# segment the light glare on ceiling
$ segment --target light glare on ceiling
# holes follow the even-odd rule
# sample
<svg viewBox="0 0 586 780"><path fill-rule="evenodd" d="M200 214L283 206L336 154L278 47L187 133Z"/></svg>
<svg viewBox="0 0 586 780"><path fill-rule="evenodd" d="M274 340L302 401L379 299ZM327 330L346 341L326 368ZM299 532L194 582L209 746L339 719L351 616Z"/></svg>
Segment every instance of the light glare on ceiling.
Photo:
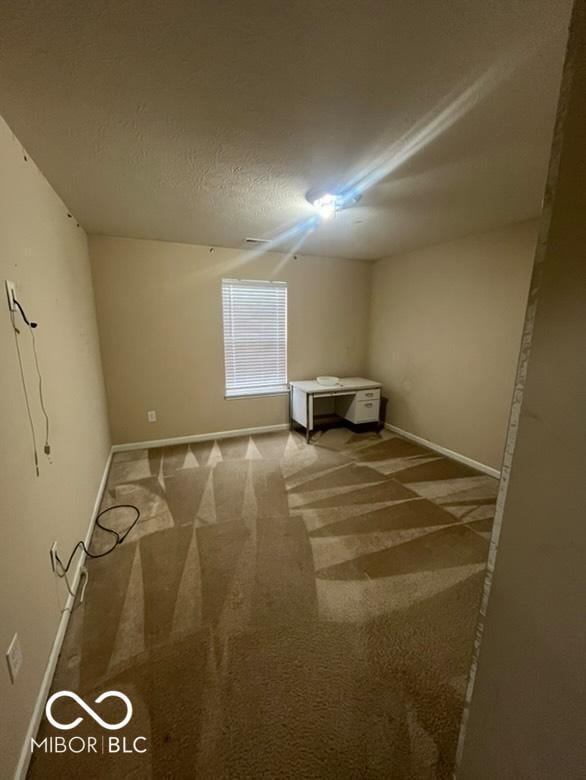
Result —
<svg viewBox="0 0 586 780"><path fill-rule="evenodd" d="M329 220L334 216L338 206L336 196L329 193L327 193L315 199L312 203L318 214L322 220Z"/></svg>

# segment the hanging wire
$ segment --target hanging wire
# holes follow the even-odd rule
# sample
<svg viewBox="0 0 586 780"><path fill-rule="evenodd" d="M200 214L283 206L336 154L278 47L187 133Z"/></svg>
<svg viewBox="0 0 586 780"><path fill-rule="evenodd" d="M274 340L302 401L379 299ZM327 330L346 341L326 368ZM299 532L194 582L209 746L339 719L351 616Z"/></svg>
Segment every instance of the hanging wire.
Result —
<svg viewBox="0 0 586 780"><path fill-rule="evenodd" d="M27 388L19 340L20 332L16 325L14 311L11 311L11 320L13 328L16 348L21 379L25 402L32 440L36 475L40 476L36 434L30 404Z"/></svg>
<svg viewBox="0 0 586 780"><path fill-rule="evenodd" d="M39 365L34 329L30 326L29 329L31 336L34 359L38 380L38 387L40 404L45 420L45 436L44 451L46 455L49 455L51 450L49 442L50 424L49 416L45 404L43 392L43 383L42 376Z"/></svg>

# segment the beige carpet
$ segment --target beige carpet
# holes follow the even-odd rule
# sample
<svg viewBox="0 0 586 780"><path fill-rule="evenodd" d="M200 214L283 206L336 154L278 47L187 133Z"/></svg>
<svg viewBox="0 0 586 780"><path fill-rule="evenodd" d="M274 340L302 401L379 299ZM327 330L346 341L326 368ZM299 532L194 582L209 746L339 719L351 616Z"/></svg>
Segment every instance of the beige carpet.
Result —
<svg viewBox="0 0 586 780"><path fill-rule="evenodd" d="M341 427L316 436L308 447L299 434L286 432L116 454L103 504L135 503L142 513L139 525L112 555L88 563L90 575L84 602L73 611L52 690L74 690L103 717L115 721L121 710L114 701L92 704L99 693L114 689L128 694L134 706L133 719L118 736L146 735L149 749L144 754L33 754L30 778L447 778L451 775L498 482L389 433L356 435ZM87 714L81 724L65 736L106 733ZM84 714L74 702L61 701L54 710L64 721ZM104 550L111 540L98 529L91 544L94 551ZM132 518L131 512L120 512L114 523L122 530ZM39 736L62 734L44 720Z"/></svg>

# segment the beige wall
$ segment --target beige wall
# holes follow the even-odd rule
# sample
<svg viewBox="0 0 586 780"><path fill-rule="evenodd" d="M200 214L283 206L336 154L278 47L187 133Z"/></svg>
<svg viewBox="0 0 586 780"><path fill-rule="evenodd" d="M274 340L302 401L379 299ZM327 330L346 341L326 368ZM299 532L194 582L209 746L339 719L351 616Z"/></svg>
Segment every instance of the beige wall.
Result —
<svg viewBox="0 0 586 780"><path fill-rule="evenodd" d="M504 473L511 479L501 487L502 527L470 715L462 766L458 776L464 780L485 780L523 778L583 778L586 765L586 680L584 669L586 654L585 596L586 592L586 481L583 474L586 461L586 375L585 346L586 324L586 190L583 179L586 168L586 3L580 0L576 7L575 28L571 35L565 85L570 88L565 123L559 123L544 214L552 213L549 231L544 218L544 251L539 253L525 330L527 337L522 362L528 356L523 394L524 371L519 372L517 396L522 397L516 447L514 425L509 434ZM562 148L557 186L555 162Z"/></svg>
<svg viewBox="0 0 586 780"><path fill-rule="evenodd" d="M0 647L3 656L15 631L19 633L24 661L15 685L11 684L3 657L0 672L0 777L12 777L32 714L65 602L65 589L50 571L49 548L56 539L64 555L85 535L109 449L109 439L86 237L58 197L0 118L0 353L2 360L0 375L0 494L1 498ZM36 477L11 321L3 290L5 278L13 280L30 316L39 322L36 339L51 423L52 464L42 455L43 427L33 369L30 334L21 326L23 358L40 445L40 476Z"/></svg>
<svg viewBox="0 0 586 780"><path fill-rule="evenodd" d="M98 237L89 238L113 442L129 442L277 424L287 421L288 407L287 396L224 400L224 374L221 296L221 278L280 279L288 282L288 366L290 379L301 379L323 374L348 375L363 374L365 367L370 269L367 263L309 257L286 260L284 255L272 253L261 256L218 247L210 254L209 247L152 241ZM159 419L154 425L147 422L147 410L155 410Z"/></svg>
<svg viewBox="0 0 586 780"><path fill-rule="evenodd" d="M377 262L373 270L368 374L382 382L388 399L387 422L494 468L500 468L526 301L537 238L537 221L530 221L393 257Z"/></svg>

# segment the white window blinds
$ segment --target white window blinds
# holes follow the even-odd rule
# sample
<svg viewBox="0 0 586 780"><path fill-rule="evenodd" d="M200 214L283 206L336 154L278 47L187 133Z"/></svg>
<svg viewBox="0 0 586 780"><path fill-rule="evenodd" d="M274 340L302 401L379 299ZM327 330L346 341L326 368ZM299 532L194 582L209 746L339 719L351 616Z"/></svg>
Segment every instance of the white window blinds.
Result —
<svg viewBox="0 0 586 780"><path fill-rule="evenodd" d="M280 392L287 390L287 286L284 282L247 281L224 279L222 283L225 371L225 397Z"/></svg>

